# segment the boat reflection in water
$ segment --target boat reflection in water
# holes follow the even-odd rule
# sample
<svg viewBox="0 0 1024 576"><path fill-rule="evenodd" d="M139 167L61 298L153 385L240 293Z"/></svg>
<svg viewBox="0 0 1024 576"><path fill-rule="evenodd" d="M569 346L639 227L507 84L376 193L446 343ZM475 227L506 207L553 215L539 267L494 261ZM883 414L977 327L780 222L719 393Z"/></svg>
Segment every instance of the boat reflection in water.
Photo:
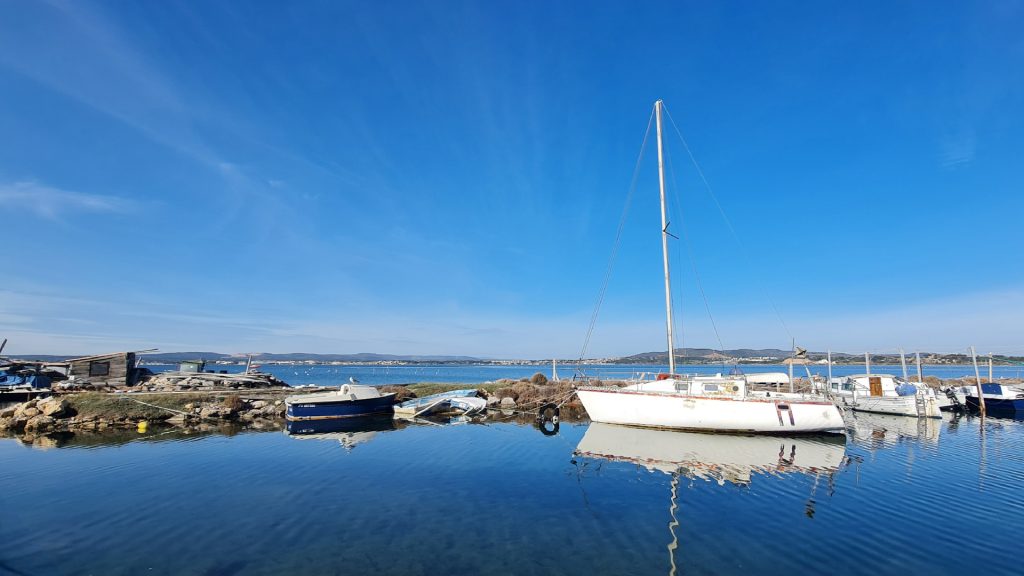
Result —
<svg viewBox="0 0 1024 576"><path fill-rule="evenodd" d="M834 476L846 463L845 436L815 436L793 437L725 435L629 427L593 422L574 451L573 456L636 464L650 470L672 475L668 529L671 537L667 547L671 576L677 572L675 553L679 545L676 529L680 524L677 516L679 481L681 477L745 486L758 474L777 476L800 474L810 476L815 479L804 513L813 518L815 505L814 494L820 478L827 478L830 485Z"/></svg>
<svg viewBox="0 0 1024 576"><path fill-rule="evenodd" d="M905 441L913 441L920 444L937 445L943 423L943 419L925 418L908 418L904 416L882 414L863 412L855 412L848 419L848 429L854 442L872 448L880 448L895 445Z"/></svg>
<svg viewBox="0 0 1024 576"><path fill-rule="evenodd" d="M845 460L845 436L797 437L722 435L629 427L592 422L574 453L579 456L634 463L651 470L724 483L747 485L755 474L779 474L799 473L811 475L830 474L838 470Z"/></svg>
<svg viewBox="0 0 1024 576"><path fill-rule="evenodd" d="M396 430L403 426L393 419L391 415L384 416L370 416L341 419L323 420L287 421L285 432L290 436L296 439L309 440L331 440L336 441L348 450L353 449L356 445L370 441L379 433Z"/></svg>

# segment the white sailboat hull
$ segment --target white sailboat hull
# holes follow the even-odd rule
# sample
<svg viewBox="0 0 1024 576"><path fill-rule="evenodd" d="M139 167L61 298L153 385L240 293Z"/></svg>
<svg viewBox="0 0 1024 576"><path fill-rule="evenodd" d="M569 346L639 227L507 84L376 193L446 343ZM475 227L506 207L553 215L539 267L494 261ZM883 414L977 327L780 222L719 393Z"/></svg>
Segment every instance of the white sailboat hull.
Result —
<svg viewBox="0 0 1024 576"><path fill-rule="evenodd" d="M832 402L779 398L742 398L702 396L664 392L637 391L612 388L581 388L576 392L592 421L604 423L685 430L787 434L802 433L843 432L845 424L839 410Z"/></svg>

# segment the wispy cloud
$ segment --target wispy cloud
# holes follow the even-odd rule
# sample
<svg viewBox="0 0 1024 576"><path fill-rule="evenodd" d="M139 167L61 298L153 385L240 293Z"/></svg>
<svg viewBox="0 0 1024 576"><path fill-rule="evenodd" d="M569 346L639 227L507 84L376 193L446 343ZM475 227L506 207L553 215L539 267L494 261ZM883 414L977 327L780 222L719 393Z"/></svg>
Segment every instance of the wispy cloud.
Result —
<svg viewBox="0 0 1024 576"><path fill-rule="evenodd" d="M21 181L12 183L0 183L0 207L7 211L19 211L28 212L47 219L56 220L63 214L77 211L122 213L132 211L135 202L119 197L64 190L31 181Z"/></svg>
<svg viewBox="0 0 1024 576"><path fill-rule="evenodd" d="M968 131L956 137L945 138L940 145L940 160L943 167L948 169L952 169L968 165L974 160L976 151L976 138L973 131Z"/></svg>

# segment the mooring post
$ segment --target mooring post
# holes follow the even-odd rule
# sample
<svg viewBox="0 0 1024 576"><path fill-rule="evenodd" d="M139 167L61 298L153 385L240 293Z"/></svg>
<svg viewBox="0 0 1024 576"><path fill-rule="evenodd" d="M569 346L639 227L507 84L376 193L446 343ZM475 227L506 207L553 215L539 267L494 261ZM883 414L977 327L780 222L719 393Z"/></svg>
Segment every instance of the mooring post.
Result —
<svg viewBox="0 0 1024 576"><path fill-rule="evenodd" d="M970 349L972 358L972 361L976 375L976 384L979 403L979 409L982 416L986 416L986 407L982 389L981 379L976 356L975 347L971 345Z"/></svg>

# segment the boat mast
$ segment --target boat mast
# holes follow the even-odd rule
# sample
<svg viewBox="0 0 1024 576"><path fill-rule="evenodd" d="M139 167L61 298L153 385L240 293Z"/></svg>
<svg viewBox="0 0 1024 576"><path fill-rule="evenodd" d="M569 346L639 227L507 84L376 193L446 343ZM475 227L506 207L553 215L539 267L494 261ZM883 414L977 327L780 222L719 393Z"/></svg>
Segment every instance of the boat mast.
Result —
<svg viewBox="0 0 1024 576"><path fill-rule="evenodd" d="M904 350L900 347L900 354L902 369L903 377L904 381L909 381L908 376L908 370Z"/></svg>
<svg viewBox="0 0 1024 576"><path fill-rule="evenodd" d="M664 170L662 138L662 100L657 100L655 105L657 136L658 162L662 234L662 240L665 288L669 373L675 374L674 342L673 335L673 320L671 298L671 291L668 246L668 225L666 205Z"/></svg>

